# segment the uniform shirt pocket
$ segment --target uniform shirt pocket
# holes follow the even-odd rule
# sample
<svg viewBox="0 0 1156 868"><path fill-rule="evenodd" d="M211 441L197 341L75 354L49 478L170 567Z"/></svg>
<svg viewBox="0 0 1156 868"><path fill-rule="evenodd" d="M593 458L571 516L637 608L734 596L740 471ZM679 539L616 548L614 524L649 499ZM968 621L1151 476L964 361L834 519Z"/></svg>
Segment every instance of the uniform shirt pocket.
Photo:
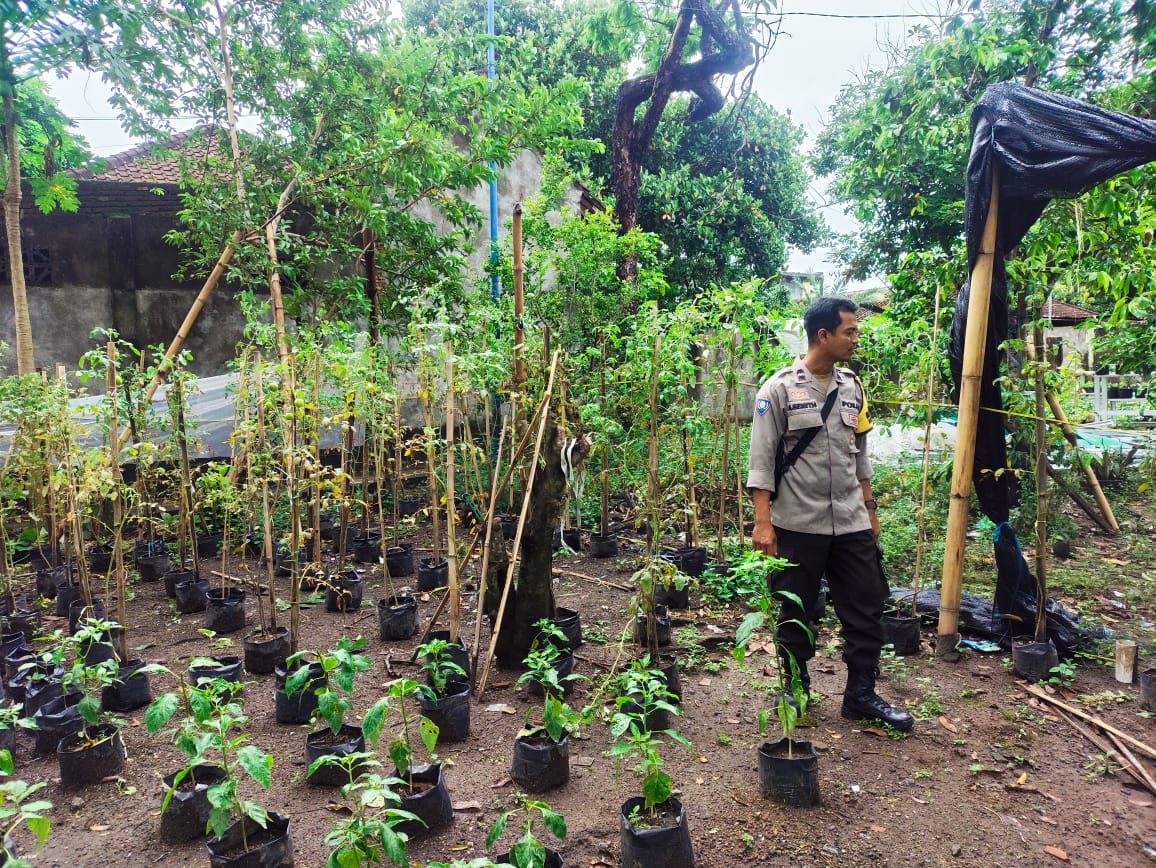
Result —
<svg viewBox="0 0 1156 868"><path fill-rule="evenodd" d="M857 441L856 431L859 423L859 413L855 411L844 409L841 413L841 419L843 423L843 430L848 443L848 453L855 454L860 451L856 441Z"/></svg>
<svg viewBox="0 0 1156 868"><path fill-rule="evenodd" d="M817 410L788 413L787 418L787 431L799 431L807 429L821 427L823 423L821 412Z"/></svg>

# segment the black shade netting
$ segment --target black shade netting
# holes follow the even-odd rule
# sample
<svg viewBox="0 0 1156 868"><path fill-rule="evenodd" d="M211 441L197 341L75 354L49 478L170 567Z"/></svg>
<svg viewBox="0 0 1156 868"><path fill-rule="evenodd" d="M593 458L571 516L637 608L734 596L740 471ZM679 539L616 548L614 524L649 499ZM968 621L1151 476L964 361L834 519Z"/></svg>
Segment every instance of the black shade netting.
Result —
<svg viewBox="0 0 1156 868"><path fill-rule="evenodd" d="M1001 391L997 382L1000 372L1000 347L1009 334L1009 310L1005 258L1030 229L1052 198L1075 196L1120 173L1156 159L1156 122L1104 110L1081 101L1003 82L987 89L973 110L971 120L972 143L967 170L965 228L969 274L976 264L992 194L992 179L998 167L999 199L991 294L981 381L973 479L982 510L998 526L995 543L997 570L996 617L1017 625L1017 636L1034 630L1035 581L1023 558L1013 529L1009 525L1012 474L1007 472L1006 434ZM959 292L950 337L950 360L955 387L959 388L971 287L969 281Z"/></svg>

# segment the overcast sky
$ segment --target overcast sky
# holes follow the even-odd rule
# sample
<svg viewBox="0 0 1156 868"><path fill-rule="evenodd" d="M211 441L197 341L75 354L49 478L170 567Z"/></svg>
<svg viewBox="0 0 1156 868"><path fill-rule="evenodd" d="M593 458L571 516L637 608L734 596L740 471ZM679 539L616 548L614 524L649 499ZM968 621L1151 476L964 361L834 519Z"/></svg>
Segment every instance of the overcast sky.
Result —
<svg viewBox="0 0 1156 868"><path fill-rule="evenodd" d="M870 69L879 68L886 60L885 44L901 42L910 28L943 5L935 0L780 0L779 8L784 14L782 35L758 70L755 87L766 102L789 115L808 131L808 149L828 116L828 111L842 87ZM138 143L122 129L108 100L109 92L97 74L77 73L64 80L50 80L49 85L66 115L74 118L93 151L100 156L111 156ZM828 274L828 287L835 285L836 275L824 249L807 255L792 251L790 269L822 271ZM849 232L854 226L838 207L823 207L824 216L835 231ZM810 193L818 204L825 205L824 191L816 186ZM172 122L177 129L191 127L196 121L176 119Z"/></svg>

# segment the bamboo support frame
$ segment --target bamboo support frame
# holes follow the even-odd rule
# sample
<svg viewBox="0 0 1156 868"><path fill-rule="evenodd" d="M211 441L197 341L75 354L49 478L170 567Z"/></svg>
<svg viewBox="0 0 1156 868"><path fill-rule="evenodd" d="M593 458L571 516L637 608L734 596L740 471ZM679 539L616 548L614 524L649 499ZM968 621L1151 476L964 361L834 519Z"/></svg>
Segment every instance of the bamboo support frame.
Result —
<svg viewBox="0 0 1156 868"><path fill-rule="evenodd" d="M513 545L513 555L510 559L508 570L483 669L478 688L479 700L484 694L503 619L517 564L522 534L529 509L533 484L536 474L543 439L549 416L549 407L558 361L557 351L552 358L544 399L540 411L541 415L533 454Z"/></svg>
<svg viewBox="0 0 1156 868"><path fill-rule="evenodd" d="M1000 186L998 164L993 167L991 197L982 236L980 251L971 275L958 413L957 444L953 469L941 587L940 614L935 652L936 656L952 662L959 661L959 621L962 577L975 451L981 381L987 334L991 287L996 251Z"/></svg>

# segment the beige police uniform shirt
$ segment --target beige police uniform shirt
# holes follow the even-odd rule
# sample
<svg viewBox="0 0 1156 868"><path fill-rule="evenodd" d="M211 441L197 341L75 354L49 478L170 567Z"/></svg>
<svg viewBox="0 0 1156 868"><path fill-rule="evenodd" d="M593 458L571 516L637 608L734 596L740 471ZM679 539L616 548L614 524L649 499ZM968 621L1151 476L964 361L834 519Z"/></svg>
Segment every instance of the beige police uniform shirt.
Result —
<svg viewBox="0 0 1156 868"><path fill-rule="evenodd" d="M870 479L872 472L866 452L866 435L870 428L864 389L852 371L836 366L827 390L813 377L800 358L793 367L781 370L763 384L756 396L751 435L747 487L774 493L772 524L777 528L810 534L838 535L871 529L859 480ZM789 470L785 471L776 494L774 479L776 451L781 438L785 457L807 429L821 426L821 411L830 388L840 391L825 424Z"/></svg>

